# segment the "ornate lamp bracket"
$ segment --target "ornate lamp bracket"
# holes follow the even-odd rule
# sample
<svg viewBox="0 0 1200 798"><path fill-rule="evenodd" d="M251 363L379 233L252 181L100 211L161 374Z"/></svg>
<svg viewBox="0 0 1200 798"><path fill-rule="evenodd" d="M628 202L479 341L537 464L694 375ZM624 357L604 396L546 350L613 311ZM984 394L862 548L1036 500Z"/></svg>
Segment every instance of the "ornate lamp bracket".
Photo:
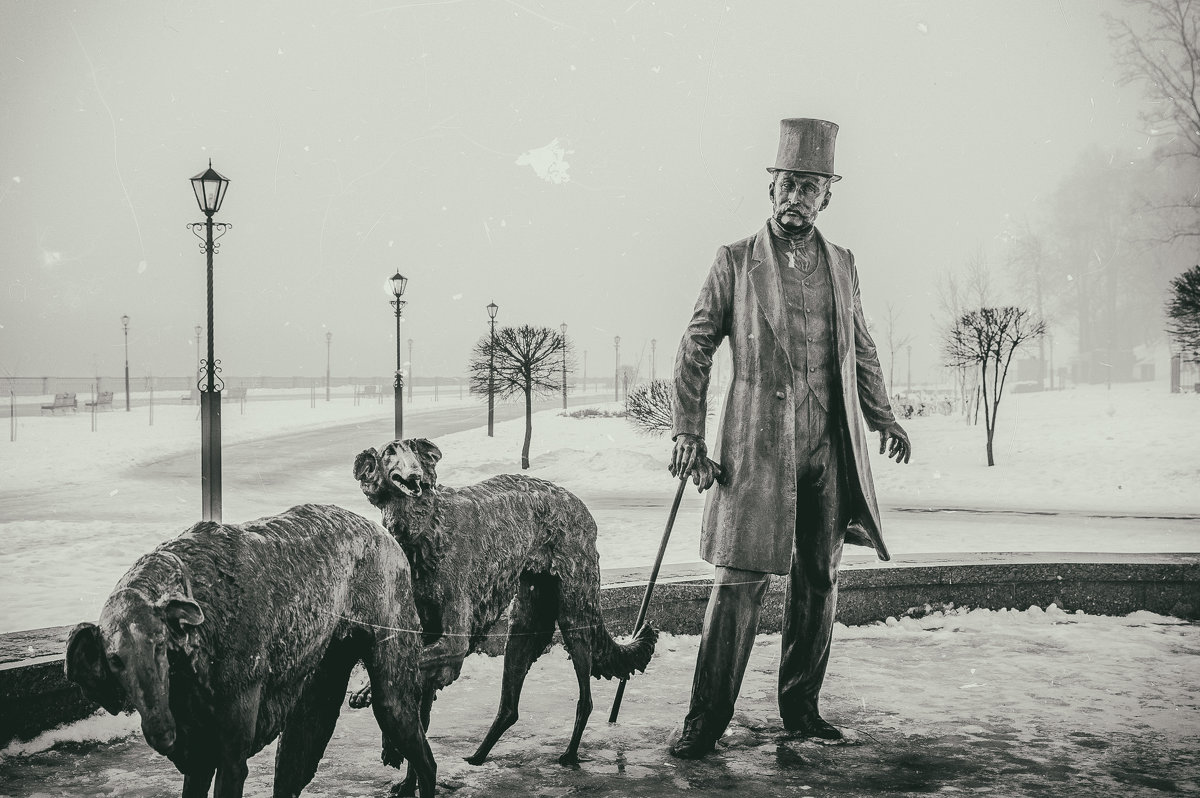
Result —
<svg viewBox="0 0 1200 798"><path fill-rule="evenodd" d="M187 223L187 228L193 232L200 240L199 247L202 253L208 254L207 235L207 230L208 222ZM215 234L213 238L213 254L219 253L219 243L216 242L232 227L232 223L214 223L211 224Z"/></svg>
<svg viewBox="0 0 1200 798"><path fill-rule="evenodd" d="M201 359L199 373L200 378L197 384L198 389L202 392L208 391L207 378L210 369L210 365L208 359ZM225 387L224 383L219 375L222 370L220 359L215 359L211 367L211 370L214 381L214 390L219 393L223 391Z"/></svg>

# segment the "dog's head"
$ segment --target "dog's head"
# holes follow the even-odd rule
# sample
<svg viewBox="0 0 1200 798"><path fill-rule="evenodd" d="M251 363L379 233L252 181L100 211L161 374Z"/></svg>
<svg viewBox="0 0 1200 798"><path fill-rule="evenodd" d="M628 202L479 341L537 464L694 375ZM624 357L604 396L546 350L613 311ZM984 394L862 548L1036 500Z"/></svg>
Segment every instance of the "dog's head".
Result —
<svg viewBox="0 0 1200 798"><path fill-rule="evenodd" d="M125 709L136 709L141 716L143 732L148 743L158 752L167 756L175 744L176 734L175 722L169 706L170 691L168 653L173 650L189 650L189 631L204 622L204 613L194 600L180 593L165 595L153 602L136 590L124 588L112 593L102 610L99 624L81 623L74 628L68 638L65 667L67 678L80 686L84 694L114 715Z"/></svg>
<svg viewBox="0 0 1200 798"><path fill-rule="evenodd" d="M385 504L389 498L398 495L414 498L420 497L427 491L435 491L437 484L436 464L443 457L440 449L428 439L393 440L379 452L372 448L362 452L355 458L354 473L364 493L376 505Z"/></svg>

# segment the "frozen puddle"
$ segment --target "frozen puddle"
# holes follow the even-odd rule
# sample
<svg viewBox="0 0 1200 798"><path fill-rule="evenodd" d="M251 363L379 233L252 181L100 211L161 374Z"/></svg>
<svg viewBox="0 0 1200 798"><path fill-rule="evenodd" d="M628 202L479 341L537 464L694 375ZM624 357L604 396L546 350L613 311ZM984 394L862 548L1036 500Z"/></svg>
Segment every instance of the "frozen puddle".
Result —
<svg viewBox="0 0 1200 798"><path fill-rule="evenodd" d="M1134 796L1200 792L1200 625L1146 613L1117 618L1050 611L960 611L857 627L838 626L822 705L825 716L848 733L849 744L827 745L788 739L775 712L774 677L780 638L762 635L752 657L734 722L715 754L699 762L674 761L666 752L685 712L698 638L664 635L648 671L629 683L617 725L606 723L616 683L593 680L595 708L580 751L590 760L571 770L554 762L569 736L575 698L573 671L562 649L556 647L537 663L527 679L519 722L500 740L489 763L475 768L462 761L486 731L498 700L501 661L479 656L470 659L461 678L435 703L430 739L439 767L439 794L462 796L518 795L657 796L665 795L862 796L887 794L984 793L1008 796L1115 795ZM183 777L143 743L135 717L96 717L0 753L0 794L7 796L178 796ZM345 709L318 774L305 796L384 796L401 775L379 763L379 733L370 712ZM246 796L270 796L274 746L251 760Z"/></svg>

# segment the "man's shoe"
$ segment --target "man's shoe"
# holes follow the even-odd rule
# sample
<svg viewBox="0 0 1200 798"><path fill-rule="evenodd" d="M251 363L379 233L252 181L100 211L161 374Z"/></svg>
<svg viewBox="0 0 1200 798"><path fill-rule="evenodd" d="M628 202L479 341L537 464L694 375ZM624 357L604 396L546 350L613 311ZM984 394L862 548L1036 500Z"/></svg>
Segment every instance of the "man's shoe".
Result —
<svg viewBox="0 0 1200 798"><path fill-rule="evenodd" d="M795 722L791 723L785 722L785 728L790 732L804 736L833 741L841 740L845 737L842 732L814 712L801 717Z"/></svg>
<svg viewBox="0 0 1200 798"><path fill-rule="evenodd" d="M700 759L715 749L715 740L710 735L706 734L698 727L692 727L686 729L678 741L669 748L670 755L677 758L686 759Z"/></svg>

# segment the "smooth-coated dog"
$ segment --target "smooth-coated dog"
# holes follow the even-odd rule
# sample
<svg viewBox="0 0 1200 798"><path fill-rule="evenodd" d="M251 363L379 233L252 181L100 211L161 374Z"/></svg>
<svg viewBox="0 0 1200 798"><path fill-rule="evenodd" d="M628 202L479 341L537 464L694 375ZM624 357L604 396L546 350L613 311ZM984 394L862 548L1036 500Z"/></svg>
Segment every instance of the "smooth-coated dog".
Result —
<svg viewBox="0 0 1200 798"><path fill-rule="evenodd" d="M443 453L425 438L390 442L380 451L365 449L355 460L354 473L369 501L382 511L383 523L408 554L413 573L414 595L428 645L420 661L428 676L421 714L426 723L435 691L458 677L464 658L480 644L511 603L499 712L469 763L482 764L500 735L517 720L519 696L529 668L551 643L556 623L575 670L579 691L573 734L560 763L577 763L580 738L592 708L590 677L625 678L645 668L653 651L657 633L646 624L627 645L615 642L604 625L600 607L599 556L596 547L597 525L581 499L553 483L527 476L502 475L459 489L438 485L436 466ZM352 706L371 700L365 693L352 697Z"/></svg>
<svg viewBox="0 0 1200 798"><path fill-rule="evenodd" d="M215 798L241 797L249 758L279 736L273 796L296 796L311 781L335 727L353 666L363 661L374 691L374 713L383 732L385 762L397 766L406 757L424 798L433 795L436 769L419 716L422 682L418 668L421 641L407 558L395 541L369 519L334 506L302 505L282 514L235 526L203 521L139 559L121 579L101 610L99 624L81 623L69 635L65 674L110 713L136 708L147 742L184 773L183 798L206 797L215 773Z"/></svg>

